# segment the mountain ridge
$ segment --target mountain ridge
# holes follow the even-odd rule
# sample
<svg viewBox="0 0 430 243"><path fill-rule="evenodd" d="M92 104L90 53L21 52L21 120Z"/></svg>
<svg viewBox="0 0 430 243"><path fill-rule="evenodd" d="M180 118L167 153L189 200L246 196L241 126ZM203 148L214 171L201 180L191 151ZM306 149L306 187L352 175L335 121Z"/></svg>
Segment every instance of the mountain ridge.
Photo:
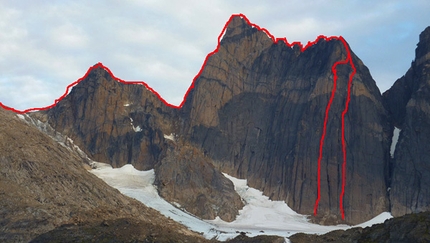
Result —
<svg viewBox="0 0 430 243"><path fill-rule="evenodd" d="M302 182L308 185L305 193L292 181L284 181L294 175L273 175L267 166L271 163L267 158L274 157L276 166L285 167L282 157L287 156L291 163L299 165L296 148L310 161L318 159L318 151L296 146L295 140L300 138L300 133L305 132L312 138L315 148L320 147L321 131L327 124L331 127L326 137L339 137L339 143L332 144L329 153L336 147L341 151L342 125L350 81L354 78L353 97L365 97L373 104L365 108L378 112L380 93L370 75L356 56L351 54L348 46L341 38L321 36L301 49L297 44L290 46L284 41L271 39L266 32L255 28L239 15L230 20L217 52L209 54L200 73L191 86L183 107L179 110L166 106L155 94L140 86L118 82L101 65L96 67L73 88L70 94L50 109L31 114L43 121L48 121L57 130L72 138L94 160L107 162L116 167L131 162L137 169L150 169L179 149L178 144L188 144L200 151L211 160L203 163L216 165L212 170L221 170L221 166L234 176L249 178L251 184L277 200L289 200L295 210L306 209L300 213L311 214L307 208L317 208L312 201L319 197L313 191L326 176L317 179L317 165L308 164L301 169L311 171L312 177ZM230 114L237 105L243 110L250 110L255 121L263 124L257 125L263 139L277 139L279 144L287 143L285 147L260 144L265 149L257 149L256 156L262 158L260 163L265 164L264 174L251 167L246 171L248 161L255 163L252 159L253 148L238 157L240 163L235 166L221 161L235 161L236 151L214 141L236 144L254 143L245 138L255 136L253 132L236 134L234 139L218 136L229 129L225 126L228 119L233 118ZM343 211L339 212L342 189L342 173L333 167L332 171L337 179L323 183L322 215L330 214L336 209L339 219L343 217ZM300 106L302 111L283 111L279 119L296 127L302 126L305 131L289 130L277 120L262 121L260 117L264 105L253 111L251 100L239 98L244 95L252 99L264 101L270 112L276 107L284 107L286 102ZM220 190L214 181L225 180L220 173L215 173L218 179L200 185L213 185L212 192ZM231 220L232 210L237 210L240 204L236 196L236 202L232 209L224 210L227 220ZM163 138L170 133L180 135L178 143L172 143ZM353 76L353 61L359 63L362 76ZM186 176L186 172L176 166L178 173L191 180L204 181L204 180ZM320 108L321 104L329 104L331 99L334 108L326 110ZM329 159L325 152L323 170L326 175ZM171 183L159 183L160 193L168 188ZM231 121L244 128L248 126L239 118L235 121ZM376 210L375 215L382 212L382 206L372 206L370 210ZM308 199L298 199L303 193L311 195ZM211 135L206 133L212 129L221 133ZM199 140L209 135L209 144ZM286 141L282 135L285 131L291 139ZM345 156L331 155L334 161ZM316 114L326 119L311 119ZM271 122L279 129L280 133L273 130ZM267 155L267 151L277 151L275 155ZM286 149L290 150L290 155L283 154ZM276 180L282 181L280 190ZM315 132L305 127L316 127ZM235 105L228 105L232 102L243 102ZM374 192L375 196L379 198L380 192ZM340 119L328 119L334 115ZM193 204L199 204L196 196ZM219 208L225 202L217 202ZM358 103L353 99L354 108Z"/></svg>
<svg viewBox="0 0 430 243"><path fill-rule="evenodd" d="M349 47L343 37L333 37L319 36L312 42L309 41L305 46L298 42L288 43L287 38L276 38L265 29L258 26L252 23L242 14L237 15L232 15L225 25L218 38L218 44L216 49L207 55L198 74L194 78L180 105L176 106L168 103L154 90L144 82L136 82L138 81L127 82L114 76L112 72L106 67L102 63L98 63L88 69L87 73L81 78L67 86L65 94L55 101L53 105L41 108L32 108L22 111L12 110L20 114L35 111L45 111L51 109L57 109L59 104L63 99L67 99L70 93L84 81L88 79L91 75L99 70L104 70L105 74L99 74L108 80L113 79L120 83L130 85L142 85L160 100L167 107L181 110L189 95L194 89L196 81L201 77L208 61L218 54L222 45L230 41L234 41L238 34L242 33L245 28L251 35L255 32L259 34L258 38L262 39L266 38L265 42L267 47L273 44L279 45L284 45L293 50L299 55L305 52L322 41L327 42L336 41L341 43L345 49L345 59L334 62L331 68L335 84L332 91L332 95L327 107L323 131L326 126L331 103L336 93L337 65L345 64L349 63L354 71L350 77L351 83L355 72L355 68L351 56ZM101 154L101 158L95 150L95 144L90 141L90 151L84 147L85 152L92 154L94 160L106 161L106 157ZM314 209L314 213L316 216L320 197L320 177L318 180L318 194ZM343 219L344 218L343 203L343 196L340 196L340 211ZM152 168L155 164L151 163L147 166L136 166L140 169L147 169ZM93 126L86 130L82 130L80 134L87 134L96 127ZM322 138L320 143L320 159L322 156L324 139ZM133 128L141 130L140 126L135 127L133 124L136 118L129 117ZM345 181L342 178L342 191L340 195L344 194ZM155 140L160 140L162 135L155 132ZM130 162L130 156L128 159L123 156L116 159L127 160ZM138 156L132 158L146 160L146 157ZM320 160L318 160L318 171L321 171L320 164ZM342 118L342 130L343 132L344 115L343 113ZM345 177L345 169L343 165L342 173ZM346 148L343 144L342 149L346 154ZM159 151L163 150L163 146L156 148ZM62 117L55 117L56 123ZM86 138L77 138L78 144L80 140ZM78 116L82 116L81 112L78 111ZM154 159L159 156L157 151ZM109 157L115 160L115 155ZM344 114L348 110L346 105ZM344 156L344 163L346 163L346 156ZM113 166L120 166L114 162ZM153 150L149 145L147 149ZM85 99L82 94L80 99ZM113 119L109 116L108 121ZM47 119L39 117L41 120ZM203 112L208 113L207 109ZM350 101L348 98L346 104ZM325 131L322 136L324 137Z"/></svg>
<svg viewBox="0 0 430 243"><path fill-rule="evenodd" d="M297 41L289 43L286 37L280 38L273 35L265 28L263 28L253 23L243 14L233 14L226 23L218 37L218 43L215 49L207 54L203 63L199 71L192 80L191 84L185 93L184 98L179 105L175 105L168 102L155 90L144 81L127 81L115 76L111 70L101 62L99 62L90 67L83 76L70 84L67 85L65 93L55 100L53 104L43 107L34 107L23 110L19 110L4 104L0 101L0 107L14 112L19 114L50 109L67 96L73 87L87 78L87 77L94 69L101 68L105 70L116 80L121 83L128 84L136 84L144 86L161 100L168 107L180 109L186 101L188 94L194 87L194 82L200 75L208 59L214 54L218 52L221 42L230 23L234 18L239 17L245 20L249 26L263 32L276 44L282 42L286 45L292 48L299 48L302 53L322 39L329 40L340 40L344 42L348 45L342 36L330 36L320 35L313 41L308 41L306 45Z"/></svg>

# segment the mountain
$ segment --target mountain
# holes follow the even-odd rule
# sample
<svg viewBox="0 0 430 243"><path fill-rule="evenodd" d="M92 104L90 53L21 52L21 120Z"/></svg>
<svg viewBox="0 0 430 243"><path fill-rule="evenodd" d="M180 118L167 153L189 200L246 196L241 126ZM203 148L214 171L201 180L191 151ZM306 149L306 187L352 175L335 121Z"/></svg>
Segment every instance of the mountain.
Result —
<svg viewBox="0 0 430 243"><path fill-rule="evenodd" d="M145 206L139 202L123 195L117 190L112 188L95 176L88 172L85 166L89 167L85 160L77 153L64 144L62 145L33 126L20 119L12 112L0 108L0 236L0 242L26 242L42 234L68 225L70 227L81 227L85 225L102 225L107 223L128 220L148 229L140 232L140 239L143 240L153 234L162 234L168 230L179 239L186 239L192 241L205 241L202 237L188 230L183 226L171 220L166 218L156 211Z"/></svg>
<svg viewBox="0 0 430 243"><path fill-rule="evenodd" d="M318 215L322 216L321 221L340 222L339 202L342 184L342 165L343 161L342 146L341 115L344 110L348 91L347 85L354 66L357 72L353 76L349 109L345 116L346 164L346 182L344 202L346 221L352 223L362 222L388 209L388 204L385 169L388 165L389 147L391 140L390 127L380 93L368 70L340 38L319 38L305 49L297 45L288 45L282 41L275 42L263 31L250 25L245 18L235 17L230 21L217 53L209 58L180 112L184 125L181 133L196 146L200 147L214 162L218 168L234 176L248 179L251 186L260 189L272 199L286 201L290 207L302 214L312 214L317 196L317 164L326 108L332 93L335 76L337 76L337 85L329 114L321 164L321 199L319 203ZM352 62L344 61L350 57Z"/></svg>
<svg viewBox="0 0 430 243"><path fill-rule="evenodd" d="M201 71L192 84L182 106L177 108L167 104L149 87L136 82L128 83L117 78L100 63L90 68L87 73L73 88L67 96L49 109L28 113L32 118L50 126L57 132L72 139L90 159L119 167L129 163L139 170L154 169L159 194L166 199L179 204L188 211L204 219L220 218L232 222L243 205L232 184L221 172L248 180L249 185L262 191L273 200L284 200L294 211L309 215L315 214L312 220L321 224L348 223L355 224L363 222L385 211L391 211L395 216L428 209L426 165L429 150L428 131L428 56L428 29L421 35L416 58L407 74L396 82L391 89L382 95L366 67L342 37L319 37L305 46L296 43L290 44L284 39L275 39L268 31L253 24L243 15L233 15L224 29L218 48L207 57ZM394 126L402 129L393 159L390 154Z"/></svg>
<svg viewBox="0 0 430 243"><path fill-rule="evenodd" d="M427 27L420 35L419 42L416 49L416 56L409 69L404 76L397 80L392 87L383 94L387 109L390 113L391 120L394 125L401 130L391 167L392 178L390 188L391 211L394 216L400 216L405 214L426 211L430 210L430 131L430 27Z"/></svg>
<svg viewBox="0 0 430 243"><path fill-rule="evenodd" d="M115 167L120 167L126 164L132 164L136 169L146 170L156 168L156 180L161 195L173 202L177 202L190 212L207 219L213 219L218 216L227 221L232 221L238 213L243 204L234 190L233 184L226 178L198 151L184 141L173 141L167 137L173 134L177 134L179 124L177 116L177 110L167 106L153 93L144 86L137 84L126 84L114 79L113 75L100 64L91 68L85 79L75 86L67 96L51 109L30 114L43 122L47 122L58 132L69 137L93 160L108 163ZM193 174L189 172L191 167L196 167Z"/></svg>

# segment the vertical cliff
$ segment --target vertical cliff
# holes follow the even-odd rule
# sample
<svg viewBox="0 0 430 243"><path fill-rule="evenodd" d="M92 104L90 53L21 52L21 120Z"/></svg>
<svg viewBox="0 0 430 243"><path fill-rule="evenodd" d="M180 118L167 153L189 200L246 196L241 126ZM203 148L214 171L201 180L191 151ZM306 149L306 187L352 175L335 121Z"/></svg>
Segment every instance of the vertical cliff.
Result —
<svg viewBox="0 0 430 243"><path fill-rule="evenodd" d="M293 209L305 214L312 214L317 196L317 163L326 107L329 101L334 83L333 65L346 59L349 51L340 39L321 38L303 51L298 45L289 46L283 40L276 43L264 32L253 27L243 18L235 17L228 26L220 44L219 51L210 57L181 111L181 116L185 125L182 133L213 159L218 168L235 176L248 179L251 186L258 188L273 199L286 201ZM357 70L353 80L349 110L345 118L345 136L347 147L347 165L345 203L346 221L351 222L362 222L388 209L385 169L389 158L390 129L386 113L382 105L380 93L364 64L352 53L352 60ZM333 102L330 110L321 166L321 198L319 209L320 221L335 222L340 219L339 202L342 180L341 114L345 107L348 80L352 72L351 64L340 64L335 67L338 79Z"/></svg>
<svg viewBox="0 0 430 243"><path fill-rule="evenodd" d="M394 155L392 170L392 177L390 197L392 206L391 211L394 216L400 216L408 213L426 211L430 209L430 130L430 27L427 27L420 35L419 42L416 49L416 56L410 68L404 76L397 80L391 88L384 93L384 100L387 108L390 112L393 124L401 130L399 138Z"/></svg>

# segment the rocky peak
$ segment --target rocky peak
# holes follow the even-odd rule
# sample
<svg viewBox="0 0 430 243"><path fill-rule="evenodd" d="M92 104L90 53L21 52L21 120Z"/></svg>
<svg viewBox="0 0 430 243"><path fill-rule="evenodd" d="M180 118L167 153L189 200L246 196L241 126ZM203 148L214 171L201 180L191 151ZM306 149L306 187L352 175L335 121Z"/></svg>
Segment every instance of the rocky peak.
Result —
<svg viewBox="0 0 430 243"><path fill-rule="evenodd" d="M333 65L348 58L349 47L339 39L320 38L302 50L299 45L290 46L281 40L275 41L263 30L251 26L243 19L236 16L228 26L217 53L210 57L180 112L184 124L181 134L213 160L217 168L234 176L248 179L250 185L259 189L274 200L284 200L296 211L306 214L312 214L316 197L318 152L326 106L333 90L334 68L338 77L335 97L331 108L322 165L322 192L320 222L333 223L340 219L339 210L339 199L342 176L340 171L342 160L340 117L345 105L349 77L353 70L350 64ZM350 53L357 70L353 80L351 101L346 124L348 147L347 192L345 202L348 222L361 222L388 209L384 168L389 160L389 126L379 90L366 67L355 55ZM364 213L355 213L358 207ZM372 195L365 198L356 195Z"/></svg>
<svg viewBox="0 0 430 243"><path fill-rule="evenodd" d="M223 39L234 38L232 37L243 35L244 33L249 35L253 33L249 32L254 32L258 30L249 25L249 24L243 17L239 16L234 16L229 22L225 31Z"/></svg>
<svg viewBox="0 0 430 243"><path fill-rule="evenodd" d="M101 64L97 64L90 69L84 78L79 81L73 88L67 96L51 109L33 114L42 120L47 120L53 128L70 137L94 160L111 163L115 167L130 163L140 169L151 169L160 155L164 143L163 134L171 134L171 122L174 110L168 107L143 85L139 84L125 84L114 78L110 72Z"/></svg>
<svg viewBox="0 0 430 243"><path fill-rule="evenodd" d="M417 65L419 65L426 61L430 59L430 26L429 26L420 34L419 39L419 43L417 44L416 53L416 59Z"/></svg>
<svg viewBox="0 0 430 243"><path fill-rule="evenodd" d="M87 77L84 82L99 82L97 83L113 81L112 75L104 66L99 63L94 65L90 68L86 77Z"/></svg>
<svg viewBox="0 0 430 243"><path fill-rule="evenodd" d="M430 27L427 27L420 35L420 40L415 51L416 54L415 59L411 64L411 66L404 76L395 81L392 87L383 94L384 98L384 103L391 115L392 123L402 130L406 114L406 106L411 99L414 93L418 90L428 86L427 82L430 76L429 72L430 48Z"/></svg>
<svg viewBox="0 0 430 243"><path fill-rule="evenodd" d="M219 125L217 110L235 96L250 92L255 92L272 96L282 94L281 90L294 87L312 89L315 95L322 92L327 93L331 92L330 83L319 82L314 78L324 74L333 75L324 71L330 70L336 61L346 59L347 53L343 44L339 39L330 39L320 38L309 46L304 51L297 45L290 46L282 40L275 42L266 31L252 26L246 19L236 16L231 21L216 53L209 57L203 71L194 83L194 88L188 96L181 113L190 113L190 125L202 124L209 127ZM300 75L305 77L303 82L294 82ZM283 77L287 74L292 77L285 81ZM280 72L282 76L274 75L273 72ZM297 102L298 96L290 97ZM305 102L304 97L300 97L300 102Z"/></svg>

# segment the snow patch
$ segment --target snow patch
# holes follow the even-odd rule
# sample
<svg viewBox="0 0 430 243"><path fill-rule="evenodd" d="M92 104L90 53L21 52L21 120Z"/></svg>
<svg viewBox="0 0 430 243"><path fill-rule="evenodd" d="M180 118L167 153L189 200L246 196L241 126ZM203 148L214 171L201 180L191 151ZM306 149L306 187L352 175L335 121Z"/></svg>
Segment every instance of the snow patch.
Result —
<svg viewBox="0 0 430 243"><path fill-rule="evenodd" d="M356 225L353 227L361 227L363 228L372 226L372 225L381 223L385 222L385 220L393 218L393 216L388 212L384 212L380 214L372 219L361 224Z"/></svg>
<svg viewBox="0 0 430 243"><path fill-rule="evenodd" d="M390 153L391 157L394 157L394 153L396 148L396 145L398 141L400 132L401 132L401 129L399 129L395 127L393 132L392 143L390 149Z"/></svg>
<svg viewBox="0 0 430 243"><path fill-rule="evenodd" d="M133 119L130 117L129 116L130 121L130 125L131 125L133 130L137 133L137 132L141 132L142 130L140 126L136 126L136 128L133 124Z"/></svg>
<svg viewBox="0 0 430 243"><path fill-rule="evenodd" d="M133 129L136 133L139 132L140 132L143 130L139 127L141 126L136 126L135 128L132 124Z"/></svg>
<svg viewBox="0 0 430 243"><path fill-rule="evenodd" d="M164 134L164 138L172 141L175 141L175 134L172 133L169 135Z"/></svg>
<svg viewBox="0 0 430 243"><path fill-rule="evenodd" d="M158 194L156 188L153 184L155 179L155 175L154 170L144 171L137 171L130 163L120 168L113 168L108 164L94 162L91 172L111 186L119 190L120 192L141 202L147 206L157 210L162 214L186 226L191 230L201 233L208 239L215 237L220 234L215 225L206 222L188 213L183 211L164 200Z"/></svg>
<svg viewBox="0 0 430 243"><path fill-rule="evenodd" d="M24 115L20 114L16 114L18 118L24 120L25 122L25 118Z"/></svg>

